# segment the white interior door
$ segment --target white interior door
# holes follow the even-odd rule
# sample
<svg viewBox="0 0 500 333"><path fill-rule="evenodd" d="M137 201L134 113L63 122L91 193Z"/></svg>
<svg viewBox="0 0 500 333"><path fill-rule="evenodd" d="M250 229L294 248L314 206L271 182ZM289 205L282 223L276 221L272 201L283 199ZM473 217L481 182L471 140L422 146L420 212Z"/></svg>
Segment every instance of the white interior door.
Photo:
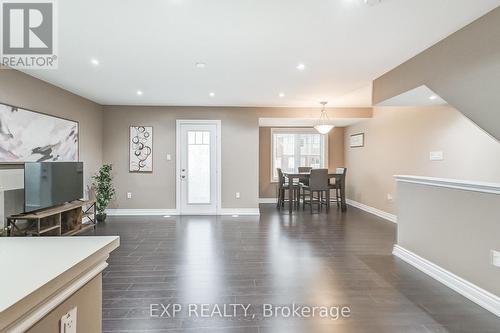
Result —
<svg viewBox="0 0 500 333"><path fill-rule="evenodd" d="M218 175L219 161L218 162L219 146L218 134L219 128L219 123L211 121L178 121L177 132L178 145L177 158L179 162L177 165L178 188L177 186L178 207L180 208L180 214L187 215L212 214L217 214L219 198L219 179Z"/></svg>

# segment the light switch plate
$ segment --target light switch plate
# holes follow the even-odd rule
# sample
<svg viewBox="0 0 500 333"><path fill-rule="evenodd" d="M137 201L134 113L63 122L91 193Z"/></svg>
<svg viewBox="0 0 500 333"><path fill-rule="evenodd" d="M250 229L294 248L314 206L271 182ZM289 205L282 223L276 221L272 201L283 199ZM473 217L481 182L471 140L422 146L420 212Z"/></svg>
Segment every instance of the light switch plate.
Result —
<svg viewBox="0 0 500 333"><path fill-rule="evenodd" d="M236 192L235 198L236 197L238 200L240 197L240 192Z"/></svg>
<svg viewBox="0 0 500 333"><path fill-rule="evenodd" d="M429 157L431 161L442 161L444 159L443 152L441 151L433 151L432 153L431 151Z"/></svg>
<svg viewBox="0 0 500 333"><path fill-rule="evenodd" d="M492 264L497 267L500 267L500 253L499 251L491 250Z"/></svg>
<svg viewBox="0 0 500 333"><path fill-rule="evenodd" d="M171 159L171 154L167 154L167 161L170 161Z"/></svg>
<svg viewBox="0 0 500 333"><path fill-rule="evenodd" d="M131 199L132 197L132 193L131 192L127 192L127 199Z"/></svg>
<svg viewBox="0 0 500 333"><path fill-rule="evenodd" d="M60 333L77 333L77 309L76 307L72 309L69 312L62 316L60 323L61 323L60 329Z"/></svg>

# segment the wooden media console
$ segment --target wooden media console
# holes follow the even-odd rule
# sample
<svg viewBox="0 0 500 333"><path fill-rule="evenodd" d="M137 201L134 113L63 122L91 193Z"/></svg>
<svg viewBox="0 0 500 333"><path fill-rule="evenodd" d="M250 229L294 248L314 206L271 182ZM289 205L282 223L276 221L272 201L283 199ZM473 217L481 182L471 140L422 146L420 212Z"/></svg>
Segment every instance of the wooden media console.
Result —
<svg viewBox="0 0 500 333"><path fill-rule="evenodd" d="M9 232L9 236L70 236L79 234L90 229L95 229L96 221L96 204L95 200L78 200L65 204L33 212L14 215L7 218L7 225Z"/></svg>

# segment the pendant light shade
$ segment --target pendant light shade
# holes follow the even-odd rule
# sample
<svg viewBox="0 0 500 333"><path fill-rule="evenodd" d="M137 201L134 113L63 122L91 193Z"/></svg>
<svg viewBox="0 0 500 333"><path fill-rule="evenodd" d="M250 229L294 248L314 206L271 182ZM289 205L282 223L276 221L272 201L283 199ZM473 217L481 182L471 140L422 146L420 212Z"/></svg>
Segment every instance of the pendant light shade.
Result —
<svg viewBox="0 0 500 333"><path fill-rule="evenodd" d="M335 127L332 125L316 125L314 128L321 134L327 134Z"/></svg>
<svg viewBox="0 0 500 333"><path fill-rule="evenodd" d="M326 106L327 102L321 102L322 107L321 114L318 124L313 127L321 134L327 134L335 127L330 122L327 115L326 110Z"/></svg>

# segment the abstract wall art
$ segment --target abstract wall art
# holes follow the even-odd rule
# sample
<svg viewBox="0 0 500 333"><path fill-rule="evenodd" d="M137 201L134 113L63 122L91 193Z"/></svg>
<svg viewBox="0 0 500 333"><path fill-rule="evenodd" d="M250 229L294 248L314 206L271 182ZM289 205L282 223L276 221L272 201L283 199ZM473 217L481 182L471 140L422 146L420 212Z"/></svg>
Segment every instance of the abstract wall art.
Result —
<svg viewBox="0 0 500 333"><path fill-rule="evenodd" d="M72 121L12 106L4 104L0 104L0 163L13 163L49 161L78 161L79 138L78 135L78 122Z"/></svg>
<svg viewBox="0 0 500 333"><path fill-rule="evenodd" d="M132 172L153 172L153 127L149 126L130 126L130 130L129 171Z"/></svg>

